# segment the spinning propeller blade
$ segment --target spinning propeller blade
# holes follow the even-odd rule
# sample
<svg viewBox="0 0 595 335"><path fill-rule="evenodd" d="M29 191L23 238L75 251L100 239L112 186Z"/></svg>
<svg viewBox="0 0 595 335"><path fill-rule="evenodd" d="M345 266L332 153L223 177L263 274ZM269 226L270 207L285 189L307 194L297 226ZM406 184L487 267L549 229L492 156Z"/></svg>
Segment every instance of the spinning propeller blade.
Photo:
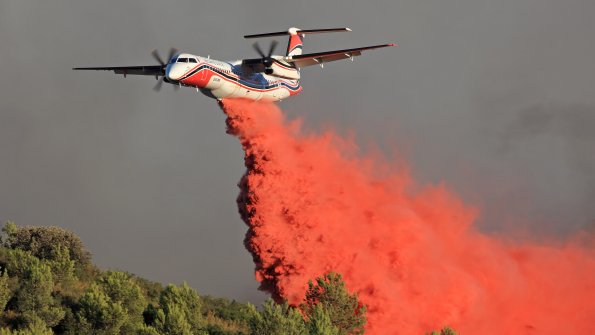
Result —
<svg viewBox="0 0 595 335"><path fill-rule="evenodd" d="M273 40L270 45L269 48L268 54L264 54L257 41L252 45L256 52L260 55L262 64L266 66L266 67L270 67L272 65L273 61L273 60L272 56L278 44L277 40Z"/></svg>
<svg viewBox="0 0 595 335"><path fill-rule="evenodd" d="M164 81L165 71L167 64L161 57L159 53L155 48L151 53L151 54L159 63L162 67L163 73L163 77L159 78L157 83L156 84L153 88L153 90L157 92L161 90ZM178 51L176 48L170 48L167 60L168 63L172 58ZM179 89L179 85L175 84L174 85L174 90L178 90Z"/></svg>

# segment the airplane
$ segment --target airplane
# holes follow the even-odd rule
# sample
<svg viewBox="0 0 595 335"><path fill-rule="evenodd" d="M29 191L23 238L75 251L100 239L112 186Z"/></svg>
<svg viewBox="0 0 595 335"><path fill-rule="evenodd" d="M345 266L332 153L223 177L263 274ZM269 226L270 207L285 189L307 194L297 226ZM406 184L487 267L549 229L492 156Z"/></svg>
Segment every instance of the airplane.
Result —
<svg viewBox="0 0 595 335"><path fill-rule="evenodd" d="M174 85L176 89L180 87L193 87L207 96L219 100L233 98L241 98L254 100L277 101L299 94L302 90L300 83L300 69L307 66L316 65L323 67L325 63L344 59L352 59L361 55L362 51L395 46L396 44L385 44L356 48L306 54L302 53L304 35L335 32L350 32L350 28L339 28L304 30L293 27L285 31L259 34L245 35L244 38L248 39L281 36L289 36L286 55L273 55L278 42L273 40L266 55L256 42L252 45L261 58L246 59L230 62L221 61L188 53L180 53L174 47L170 50L167 63L162 60L157 50L153 50L152 55L160 65L112 67L77 67L72 70L107 70L124 76L131 75L139 75L154 76L158 81L153 90L159 91L164 82Z"/></svg>

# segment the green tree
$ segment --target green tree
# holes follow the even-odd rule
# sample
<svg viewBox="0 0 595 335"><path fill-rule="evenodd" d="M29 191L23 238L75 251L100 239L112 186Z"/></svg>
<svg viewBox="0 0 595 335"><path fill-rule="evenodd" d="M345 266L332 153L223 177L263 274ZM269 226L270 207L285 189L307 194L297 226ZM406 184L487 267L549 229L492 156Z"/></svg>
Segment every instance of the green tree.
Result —
<svg viewBox="0 0 595 335"><path fill-rule="evenodd" d="M52 296L53 286L53 280L50 268L44 264L33 265L26 272L21 286L16 294L16 310L20 312L27 324L31 324L35 320L39 318L48 326L52 327L58 324L65 314L64 310L58 307Z"/></svg>
<svg viewBox="0 0 595 335"><path fill-rule="evenodd" d="M113 302L107 294L106 295L97 284L93 284L84 295L80 298L79 305L79 310L77 313L78 320L90 333L100 335L113 335L120 334L120 330L127 320L127 314L124 308L120 302Z"/></svg>
<svg viewBox="0 0 595 335"><path fill-rule="evenodd" d="M51 258L47 260L47 263L50 267L55 280L58 282L64 283L64 286L69 286L75 279L75 262L70 258L70 254L67 248L58 244L53 251L54 253Z"/></svg>
<svg viewBox="0 0 595 335"><path fill-rule="evenodd" d="M180 286L169 284L162 292L160 298L160 303L161 309L166 317L171 313L170 308L176 307L176 314L178 310L182 313L190 325L192 330L196 332L203 328L204 324L201 311L201 299L197 292L185 283Z"/></svg>
<svg viewBox="0 0 595 335"><path fill-rule="evenodd" d="M0 251L0 264L5 268L7 273L12 277L24 278L28 270L34 267L40 266L41 262L37 257L33 256L30 252L18 249L10 249L2 248Z"/></svg>
<svg viewBox="0 0 595 335"><path fill-rule="evenodd" d="M172 303L167 305L162 309L157 312L156 324L156 328L164 334L167 335L193 335L191 324L188 321L187 316L184 310L184 307L174 303Z"/></svg>
<svg viewBox="0 0 595 335"><path fill-rule="evenodd" d="M2 238L2 240L3 244L7 244L10 236L14 236L17 232L18 231L18 227L15 223L11 221L7 221L2 229L2 231L6 236Z"/></svg>
<svg viewBox="0 0 595 335"><path fill-rule="evenodd" d="M250 325L251 333L254 334L281 335L307 335L308 331L302 316L297 309L290 307L287 303L281 304L277 304L269 299L264 303L262 312L256 315L256 317L251 320Z"/></svg>
<svg viewBox="0 0 595 335"><path fill-rule="evenodd" d="M142 293L140 287L136 284L131 275L118 271L108 271L100 275L96 282L100 288L109 298L112 303L118 303L123 307L127 317L126 321L123 325L122 333L131 333L140 328L143 322L143 312L147 305L146 299Z"/></svg>
<svg viewBox="0 0 595 335"><path fill-rule="evenodd" d="M29 251L35 256L40 259L54 260L59 253L57 248L66 248L70 255L70 259L74 261L76 265L83 268L89 265L91 257L89 252L85 248L79 237L67 230L57 227L19 227L11 222L7 222L2 230L6 235L3 241L5 246L12 249L19 249Z"/></svg>
<svg viewBox="0 0 595 335"><path fill-rule="evenodd" d="M321 304L317 304L314 308L310 316L307 324L310 335L339 335L339 329L333 325L329 314Z"/></svg>
<svg viewBox="0 0 595 335"><path fill-rule="evenodd" d="M12 292L9 286L9 279L8 275L5 270L0 277L0 311L4 311L5 308L7 303L11 297L12 296Z"/></svg>
<svg viewBox="0 0 595 335"><path fill-rule="evenodd" d="M349 294L341 275L336 273L330 273L316 279L316 285L311 280L308 284L308 289L306 293L305 301L301 306L302 311L308 316L313 315L317 305L321 305L330 318L331 322L339 331L339 335L347 335L349 334L360 335L364 333L364 327L366 323L366 308L358 300L357 294Z"/></svg>

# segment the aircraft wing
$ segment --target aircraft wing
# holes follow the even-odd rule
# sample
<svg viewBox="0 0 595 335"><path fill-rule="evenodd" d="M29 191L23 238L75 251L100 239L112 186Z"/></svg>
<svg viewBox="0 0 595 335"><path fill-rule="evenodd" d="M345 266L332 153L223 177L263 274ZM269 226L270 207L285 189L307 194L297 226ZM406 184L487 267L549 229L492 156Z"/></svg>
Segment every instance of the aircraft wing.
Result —
<svg viewBox="0 0 595 335"><path fill-rule="evenodd" d="M113 71L117 74L130 75L138 75L159 76L163 76L165 73L165 66L159 65L152 65L150 66L136 66L114 67L81 67L73 68L73 70L86 70L109 71Z"/></svg>
<svg viewBox="0 0 595 335"><path fill-rule="evenodd" d="M294 64L299 68L307 66L316 65L321 65L328 62L344 59L351 58L355 56L360 56L362 51L376 49L386 47L396 46L396 44L384 44L380 45L377 45L359 48L329 51L325 52L307 54L292 56L285 57L284 60Z"/></svg>

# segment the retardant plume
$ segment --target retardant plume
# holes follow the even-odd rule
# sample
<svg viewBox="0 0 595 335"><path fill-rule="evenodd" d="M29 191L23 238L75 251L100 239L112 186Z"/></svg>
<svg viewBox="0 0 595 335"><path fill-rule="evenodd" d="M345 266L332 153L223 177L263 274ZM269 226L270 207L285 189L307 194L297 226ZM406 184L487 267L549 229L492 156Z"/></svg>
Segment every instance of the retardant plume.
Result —
<svg viewBox="0 0 595 335"><path fill-rule="evenodd" d="M239 208L243 219L249 227L245 242L256 263L256 278L274 297L286 299L292 304L298 304L304 296L307 281L330 271L342 273L349 289L358 293L360 300L368 306L367 334L420 334L445 326L451 326L465 334L578 334L595 331L595 250L592 239L548 245L529 242L519 243L483 234L474 227L477 211L463 203L443 186L417 187L401 162L395 166L371 157L362 156L355 145L332 132L317 134L302 132L299 121L288 122L274 104L230 100L222 104L227 116L228 132L238 137L245 151L246 173L240 183Z"/></svg>

